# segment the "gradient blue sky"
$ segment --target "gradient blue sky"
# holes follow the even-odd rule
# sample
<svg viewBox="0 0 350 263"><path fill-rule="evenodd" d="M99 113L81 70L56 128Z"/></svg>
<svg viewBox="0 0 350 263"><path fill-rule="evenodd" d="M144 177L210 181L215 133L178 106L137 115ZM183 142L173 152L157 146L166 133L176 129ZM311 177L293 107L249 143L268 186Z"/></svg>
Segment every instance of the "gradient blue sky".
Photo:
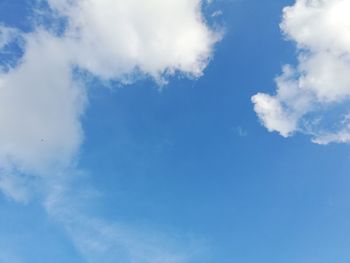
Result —
<svg viewBox="0 0 350 263"><path fill-rule="evenodd" d="M79 169L85 173L77 182L82 188L91 188L97 195L84 205L88 213L108 221L132 225L136 232L140 228L174 238L179 244L195 243L200 255L189 262L240 263L350 263L350 193L349 189L350 153L348 145L334 144L323 146L311 143L307 136L299 135L287 138L269 132L259 123L250 98L258 92L274 93L275 87L274 78L281 73L282 64L296 63L294 44L285 40L279 28L283 7L295 3L290 0L254 0L228 1L222 0L213 3L203 10L208 18L214 10L222 10L224 14L215 21L225 28L224 39L215 46L214 56L202 77L194 80L178 76L171 77L169 83L160 89L154 81L145 79L125 87L116 84L108 87L97 78L89 82L89 106L83 118L85 140L79 155ZM0 201L0 263L89 262L76 248L64 228L43 210L39 197L26 204L19 204L1 194ZM30 31L31 0L0 0L0 18L2 24ZM113 262L125 262L116 257ZM0 58L5 59L5 53Z"/></svg>

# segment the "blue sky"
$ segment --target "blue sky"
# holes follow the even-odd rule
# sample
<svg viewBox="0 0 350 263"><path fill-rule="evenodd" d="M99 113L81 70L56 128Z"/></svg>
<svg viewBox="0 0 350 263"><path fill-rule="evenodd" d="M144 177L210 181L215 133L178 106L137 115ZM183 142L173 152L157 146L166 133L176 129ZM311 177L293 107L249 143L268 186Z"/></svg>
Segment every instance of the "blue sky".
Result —
<svg viewBox="0 0 350 263"><path fill-rule="evenodd" d="M276 86L274 78L282 74L282 67L286 64L298 65L298 40L288 42L279 27L283 7L294 5L295 1L263 1L253 0L231 1L219 0L203 6L202 15L207 18L208 26L225 32L221 40L213 45L212 56L202 75L188 77L181 72L191 75L194 71L178 68L179 73L165 75L168 83L161 87L150 69L127 84L123 80L123 74L112 81L92 72L76 74L87 90L85 110L80 119L84 139L72 157L74 163L59 169L55 166L41 166L29 159L27 166L12 160L14 167L0 166L6 180L19 177L21 184L13 183L0 198L0 262L43 262L198 263L212 262L219 263L310 263L349 262L350 200L349 186L350 152L347 144L328 144L328 142L348 142L336 137L322 137L315 126L311 132L299 126L285 138L280 125L270 127L266 119L259 119L250 98L258 93L276 94ZM1 0L0 5L0 19L4 26L34 33L37 13L33 13L34 1L19 1ZM0 57L4 66L9 58L16 61L27 49L16 42L8 45ZM294 109L289 99L279 98L285 106ZM319 114L327 110L323 99L314 103L323 107ZM322 52L309 44L305 52ZM212 18L211 13L221 9L222 15ZM25 102L25 97L9 103L15 104ZM52 17L48 16L42 26L47 27ZM53 197L49 194L58 189L63 191ZM0 140L0 147L6 148L6 140ZM19 199L14 192L24 190ZM0 80L8 71L2 70ZM310 141L310 135L315 138L314 143ZM26 118L25 111L20 118Z"/></svg>

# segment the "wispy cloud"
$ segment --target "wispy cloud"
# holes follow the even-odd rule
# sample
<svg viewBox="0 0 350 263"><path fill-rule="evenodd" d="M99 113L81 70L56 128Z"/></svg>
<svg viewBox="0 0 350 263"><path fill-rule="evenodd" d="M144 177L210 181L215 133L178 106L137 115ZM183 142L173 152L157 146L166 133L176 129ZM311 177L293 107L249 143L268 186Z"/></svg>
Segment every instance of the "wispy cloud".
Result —
<svg viewBox="0 0 350 263"><path fill-rule="evenodd" d="M114 222L91 215L89 203L97 194L93 191L86 191L86 187L80 185L81 181L77 180L80 186L76 187L76 183L72 182L72 179L67 178L63 181L61 176L57 180L51 182L45 187L48 192L44 206L47 211L50 218L55 222L63 226L74 245L87 262L116 262L116 258L120 263L181 263L192 262L204 254L205 243L185 235L181 235L171 232L163 233L153 227L147 226L147 228L123 222Z"/></svg>
<svg viewBox="0 0 350 263"><path fill-rule="evenodd" d="M282 75L276 79L277 89L275 96L261 93L254 96L252 100L255 105L255 110L263 124L270 131L277 131L283 136L287 137L298 131L312 136L315 143L326 144L333 142L350 142L350 123L347 118L349 110L346 104L350 98L350 36L349 32L350 24L350 17L347 12L350 8L350 2L346 0L331 0L327 1L319 0L297 0L294 5L285 8L281 28L287 38L297 43L299 65L293 67L288 65L284 67Z"/></svg>
<svg viewBox="0 0 350 263"><path fill-rule="evenodd" d="M10 28L5 26L1 24L0 25L0 49L2 49L6 47L8 45L18 36L19 32L19 31L13 28Z"/></svg>

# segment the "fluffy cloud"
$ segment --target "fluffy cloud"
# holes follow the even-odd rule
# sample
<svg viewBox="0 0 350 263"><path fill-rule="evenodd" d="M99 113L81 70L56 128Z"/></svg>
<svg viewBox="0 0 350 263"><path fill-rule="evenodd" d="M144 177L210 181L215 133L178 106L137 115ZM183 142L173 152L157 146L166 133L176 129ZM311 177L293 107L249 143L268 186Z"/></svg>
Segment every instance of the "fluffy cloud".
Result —
<svg viewBox="0 0 350 263"><path fill-rule="evenodd" d="M82 133L79 122L79 118L84 108L85 100L85 92L74 80L71 74L69 59L61 47L60 41L45 33L41 32L26 36L26 51L18 66L0 74L0 103L1 107L0 116L0 157L3 164L9 164L21 172L28 172L34 174L44 174L54 167L59 166L67 166L76 152L81 141Z"/></svg>
<svg viewBox="0 0 350 263"><path fill-rule="evenodd" d="M197 77L201 75L211 56L213 47L219 36L208 28L201 14L201 0L151 0L146 2L137 0L80 0L76 1L48 0L52 8L61 15L68 17L69 25L66 35L66 47L70 52L76 63L81 67L103 78L118 78L129 74L136 70L158 79L164 74L173 74L177 71Z"/></svg>
<svg viewBox="0 0 350 263"><path fill-rule="evenodd" d="M299 54L298 58L299 64L294 68L290 66L285 66L282 75L276 79L277 90L274 96L260 93L254 96L252 100L255 105L255 110L262 122L269 131L276 131L284 136L288 136L298 131L311 135L315 143L326 144L333 142L350 142L350 123L347 117L349 110L345 103L350 99L350 17L347 13L350 8L350 2L346 0L297 0L294 5L285 8L281 28L287 38L296 42Z"/></svg>

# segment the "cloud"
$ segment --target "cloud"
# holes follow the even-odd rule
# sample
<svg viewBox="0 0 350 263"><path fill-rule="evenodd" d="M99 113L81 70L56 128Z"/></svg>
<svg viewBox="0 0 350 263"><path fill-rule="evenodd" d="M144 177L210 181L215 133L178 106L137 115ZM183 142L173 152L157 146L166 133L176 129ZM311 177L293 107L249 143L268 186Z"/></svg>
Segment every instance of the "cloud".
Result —
<svg viewBox="0 0 350 263"><path fill-rule="evenodd" d="M201 0L153 0L143 4L138 1L85 0L67 1L47 0L52 12L47 11L48 16L54 12L50 19L64 18L67 22L62 34L55 33L55 28L44 29L46 24L39 24L33 33L21 33L11 28L1 27L1 47L7 46L19 39L23 42L23 55L14 67L0 71L0 154L1 164L0 169L8 171L15 170L20 173L43 176L47 176L74 165L79 149L84 137L80 121L87 104L87 90L84 84L84 78L75 73L75 69L82 70L106 80L117 80L123 83L133 82L136 75L150 76L157 81L163 81L173 74L180 73L194 77L201 76L213 53L213 46L218 40L218 35L208 27L201 13Z"/></svg>
<svg viewBox="0 0 350 263"><path fill-rule="evenodd" d="M298 64L295 68L288 65L284 67L282 75L276 79L277 90L274 95L260 93L251 98L255 106L255 110L264 126L270 131L276 131L286 137L296 132L301 132L312 136L314 143L327 144L333 142L350 142L350 123L346 117L350 109L346 105L350 98L350 18L348 14L350 7L350 2L346 0L297 0L294 5L284 9L281 28L286 37L296 43L298 50Z"/></svg>
<svg viewBox="0 0 350 263"><path fill-rule="evenodd" d="M123 84L130 84L140 77L150 77L163 85L172 75L179 74L195 78L200 77L212 56L215 43L220 40L220 35L209 28L201 12L202 4L201 0L151 0L146 2L134 0L46 0L49 8L44 11L45 20L56 21L53 26L36 20L37 26L33 32L25 33L4 26L0 26L0 49L11 51L11 45L21 44L23 54L14 65L8 65L0 70L0 189L9 197L19 202L26 203L36 194L42 201L48 214L65 228L79 249L89 262L114 262L115 256L125 255L126 262L155 262L170 263L187 262L188 256L164 247L165 240L147 241L148 235L142 238L134 233L132 228L106 223L104 220L89 216L78 208L72 206L72 202L77 201L77 197L73 195L68 198L66 194L71 186L69 177L74 177L79 170L78 164L80 147L84 140L84 134L81 123L81 119L88 104L88 88L83 74L78 72L86 72L104 80L118 81Z"/></svg>
<svg viewBox="0 0 350 263"><path fill-rule="evenodd" d="M60 40L44 32L36 32L25 36L26 40L25 52L18 66L0 74L0 103L1 107L0 116L0 156L3 168L15 167L19 172L43 175L55 169L68 166L76 153L82 140L82 132L79 120L86 102L85 90L78 85L71 73L71 66L69 62L69 58L62 48Z"/></svg>
<svg viewBox="0 0 350 263"><path fill-rule="evenodd" d="M146 2L135 0L98 0L84 0L74 1L48 0L51 7L61 15L68 18L69 24L66 34L66 47L74 58L76 64L94 74L107 79L124 77L135 71L160 79L164 74L169 75L180 72L196 77L201 76L212 54L214 43L218 41L219 35L208 28L201 13L201 0L151 0Z"/></svg>

